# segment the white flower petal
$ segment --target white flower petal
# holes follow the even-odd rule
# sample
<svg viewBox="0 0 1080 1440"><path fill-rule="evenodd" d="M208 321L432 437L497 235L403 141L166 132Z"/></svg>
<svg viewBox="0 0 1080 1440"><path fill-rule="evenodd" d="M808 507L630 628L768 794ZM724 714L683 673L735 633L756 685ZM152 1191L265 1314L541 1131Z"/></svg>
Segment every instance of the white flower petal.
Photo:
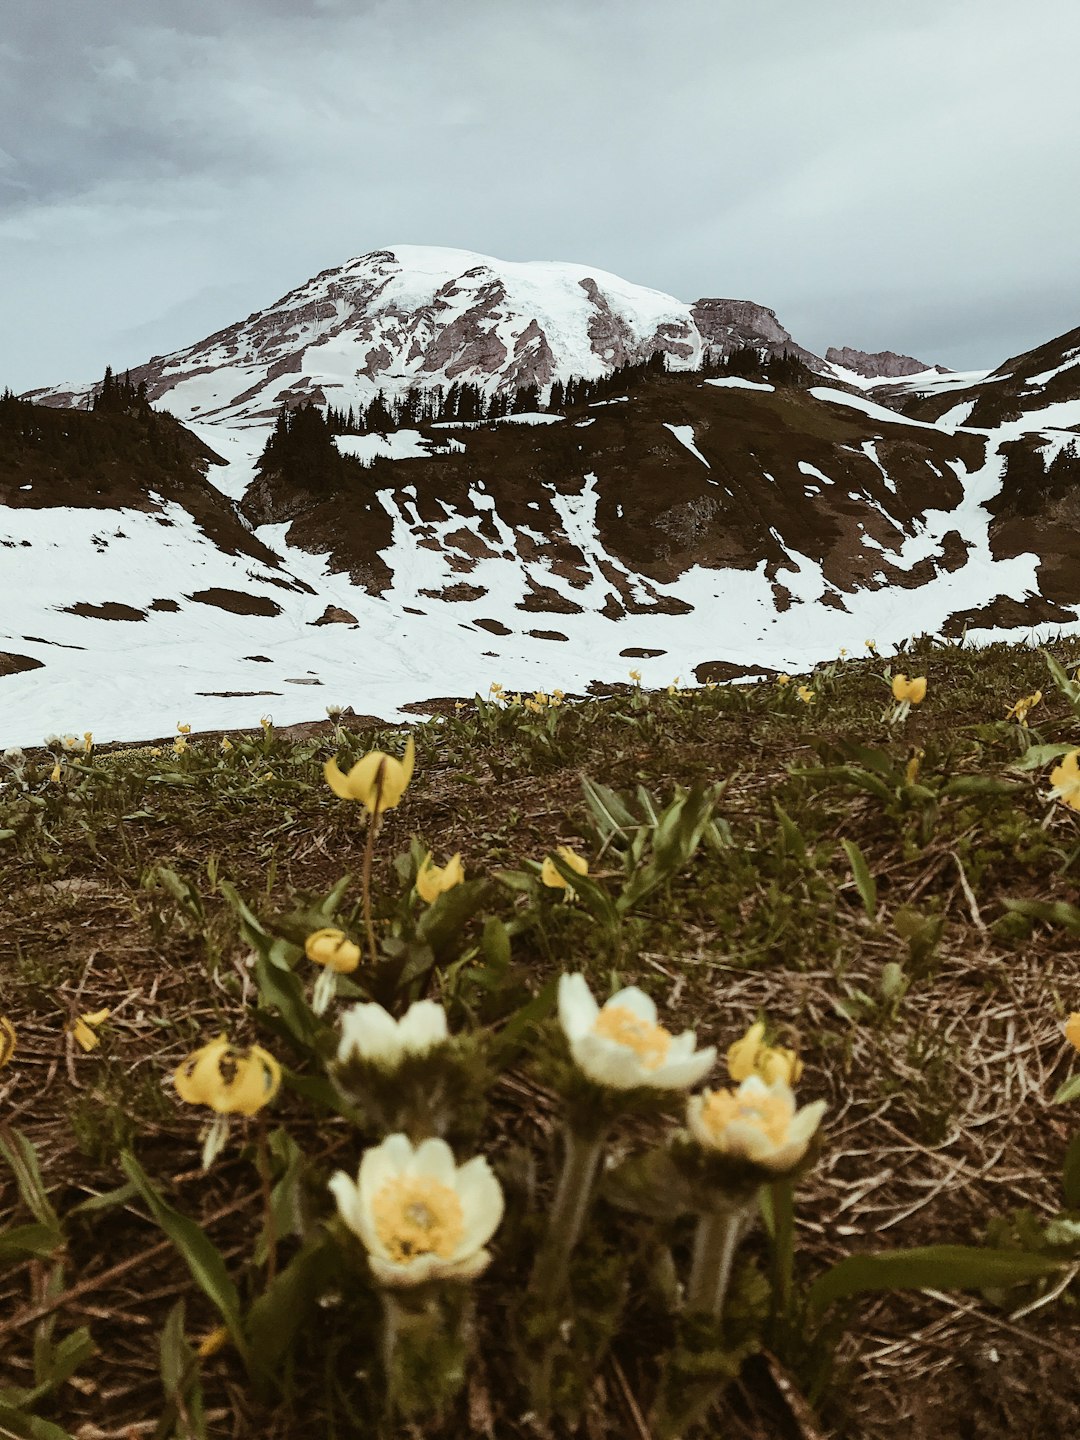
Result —
<svg viewBox="0 0 1080 1440"><path fill-rule="evenodd" d="M645 1082L662 1089L675 1089L690 1088L697 1084L705 1077L715 1064L716 1056L716 1047L707 1047L686 1058L668 1062L651 1073L651 1078Z"/></svg>
<svg viewBox="0 0 1080 1440"><path fill-rule="evenodd" d="M346 1062L353 1056L381 1065L392 1066L399 1062L402 1050L397 1021L381 1006L374 1003L362 1003L354 1006L342 1016L342 1034L337 1057L340 1062Z"/></svg>
<svg viewBox="0 0 1080 1440"><path fill-rule="evenodd" d="M593 1027L599 1014L599 1008L590 991L584 976L580 974L560 976L558 991L558 1010L560 1023L565 1035L572 1041L588 1033Z"/></svg>
<svg viewBox="0 0 1080 1440"><path fill-rule="evenodd" d="M650 1083L649 1075L633 1050L604 1036L590 1033L570 1042L573 1059L587 1077L596 1084L619 1090L631 1089Z"/></svg>
<svg viewBox="0 0 1080 1440"><path fill-rule="evenodd" d="M454 1188L457 1172L453 1153L446 1141L439 1138L428 1138L421 1142L414 1152L407 1166L408 1173L428 1177L449 1188Z"/></svg>
<svg viewBox="0 0 1080 1440"><path fill-rule="evenodd" d="M656 1024L657 1012L655 1003L649 995L636 986L630 986L616 991L605 1004L604 1008L619 1006L628 1010L637 1017L651 1024Z"/></svg>
<svg viewBox="0 0 1080 1440"><path fill-rule="evenodd" d="M404 1050L414 1053L423 1053L449 1039L446 1015L442 1006L431 1000L421 1000L413 1003L398 1024L397 1030L399 1041Z"/></svg>
<svg viewBox="0 0 1080 1440"><path fill-rule="evenodd" d="M451 1259L457 1261L469 1257L491 1238L502 1219L504 1208L504 1199L501 1187L484 1157L477 1157L461 1168L457 1177L457 1192L462 1204L465 1224L464 1234Z"/></svg>
<svg viewBox="0 0 1080 1440"><path fill-rule="evenodd" d="M666 1060L670 1062L687 1058L695 1052L696 1044L696 1032L688 1030L677 1036L673 1037L667 1053Z"/></svg>

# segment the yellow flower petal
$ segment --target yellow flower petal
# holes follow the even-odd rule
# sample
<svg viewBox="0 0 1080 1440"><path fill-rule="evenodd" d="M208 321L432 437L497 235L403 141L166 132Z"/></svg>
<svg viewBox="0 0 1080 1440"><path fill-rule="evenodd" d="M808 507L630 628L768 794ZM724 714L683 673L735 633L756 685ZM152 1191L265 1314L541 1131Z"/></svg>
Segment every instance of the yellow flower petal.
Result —
<svg viewBox="0 0 1080 1440"><path fill-rule="evenodd" d="M305 953L310 960L340 974L352 973L359 966L362 951L340 929L324 928L309 935L305 942Z"/></svg>
<svg viewBox="0 0 1080 1440"><path fill-rule="evenodd" d="M1074 1048L1080 1051L1080 1013L1072 1012L1063 1027L1065 1037Z"/></svg>
<svg viewBox="0 0 1080 1440"><path fill-rule="evenodd" d="M464 880L464 871L460 856L460 852L456 852L446 866L442 868L435 866L430 851L419 869L415 882L417 891L426 904L431 904L443 893L453 888Z"/></svg>
<svg viewBox="0 0 1080 1440"><path fill-rule="evenodd" d="M909 680L904 674L898 674L893 677L891 686L894 699L899 702L906 701L910 704L920 704L925 697L927 688L927 677L919 677Z"/></svg>
<svg viewBox="0 0 1080 1440"><path fill-rule="evenodd" d="M219 1353L229 1343L230 1333L226 1325L221 1325L210 1331L197 1346L197 1354L200 1359L208 1359Z"/></svg>
<svg viewBox="0 0 1080 1440"><path fill-rule="evenodd" d="M17 1035L15 1027L7 1016L0 1016L0 1069L7 1065L11 1059L17 1047Z"/></svg>
<svg viewBox="0 0 1080 1440"><path fill-rule="evenodd" d="M554 852L568 868L583 876L588 874L588 861L579 856L568 846L558 846ZM568 888L568 883L559 872L549 856L544 859L541 869L541 882L549 888Z"/></svg>

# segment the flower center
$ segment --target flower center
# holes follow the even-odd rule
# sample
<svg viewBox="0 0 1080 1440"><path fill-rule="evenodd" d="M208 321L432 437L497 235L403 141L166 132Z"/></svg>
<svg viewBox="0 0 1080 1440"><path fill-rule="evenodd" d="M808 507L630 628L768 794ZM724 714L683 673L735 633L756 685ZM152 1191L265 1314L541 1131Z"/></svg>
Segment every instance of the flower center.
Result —
<svg viewBox="0 0 1080 1440"><path fill-rule="evenodd" d="M423 1255L433 1254L447 1260L459 1245L464 1233L464 1218L462 1204L455 1190L427 1176L409 1176L399 1175L388 1180L374 1196L371 1209L377 1235L394 1262L404 1263Z"/></svg>
<svg viewBox="0 0 1080 1440"><path fill-rule="evenodd" d="M706 1127L718 1141L728 1126L734 1122L750 1124L761 1131L774 1145L780 1145L786 1138L789 1125L789 1113L782 1099L772 1094L738 1094L724 1089L709 1094L702 1108L701 1115Z"/></svg>
<svg viewBox="0 0 1080 1440"><path fill-rule="evenodd" d="M655 1070L665 1062L672 1039L671 1034L664 1028L639 1016L625 1005L608 1005L603 1008L595 1024L595 1032L632 1050L647 1070Z"/></svg>

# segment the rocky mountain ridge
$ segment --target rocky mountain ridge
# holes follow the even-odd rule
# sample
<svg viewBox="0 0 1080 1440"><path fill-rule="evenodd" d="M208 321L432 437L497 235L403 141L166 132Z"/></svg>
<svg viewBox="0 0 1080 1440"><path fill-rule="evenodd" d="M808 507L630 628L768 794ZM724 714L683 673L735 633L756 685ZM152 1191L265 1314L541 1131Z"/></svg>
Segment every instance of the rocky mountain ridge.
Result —
<svg viewBox="0 0 1080 1440"><path fill-rule="evenodd" d="M769 309L750 301L709 298L689 304L600 270L558 262L507 262L465 251L403 246L368 253L312 278L270 306L196 344L130 370L133 383L145 382L150 400L184 419L263 424L282 406L307 402L344 408L369 400L378 389L397 395L412 386L447 388L457 380L508 390L532 385L546 391L555 380L594 378L662 351L673 369L690 369L749 344L776 354L791 350L818 372L830 371L823 360L797 343ZM37 389L28 398L50 405L84 405L94 386Z"/></svg>

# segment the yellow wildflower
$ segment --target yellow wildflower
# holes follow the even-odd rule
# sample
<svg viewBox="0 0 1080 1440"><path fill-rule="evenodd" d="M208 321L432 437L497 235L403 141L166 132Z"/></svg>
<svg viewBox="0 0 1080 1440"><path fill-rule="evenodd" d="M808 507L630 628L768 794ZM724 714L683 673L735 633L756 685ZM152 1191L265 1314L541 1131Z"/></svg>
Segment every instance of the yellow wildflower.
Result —
<svg viewBox="0 0 1080 1440"><path fill-rule="evenodd" d="M1080 1051L1080 1012L1072 1012L1063 1027L1063 1033L1068 1042Z"/></svg>
<svg viewBox="0 0 1080 1440"><path fill-rule="evenodd" d="M499 681L492 681L489 687L489 694L493 695L497 698L502 696L504 687Z"/></svg>
<svg viewBox="0 0 1080 1440"><path fill-rule="evenodd" d="M0 1069L7 1065L11 1059L15 1051L17 1043L17 1034L14 1026L7 1016L0 1016Z"/></svg>
<svg viewBox="0 0 1080 1440"><path fill-rule="evenodd" d="M1037 690L1031 694L1021 697L1007 711L1006 719L1016 719L1019 724L1026 725L1028 713L1042 701L1043 695L1041 690Z"/></svg>
<svg viewBox="0 0 1080 1440"><path fill-rule="evenodd" d="M1063 804L1076 811L1080 810L1080 749L1074 749L1064 756L1060 764L1051 771L1050 780L1053 787L1048 798L1061 800Z"/></svg>
<svg viewBox="0 0 1080 1440"><path fill-rule="evenodd" d="M150 747L149 753L151 757L160 757L163 753L162 747Z"/></svg>
<svg viewBox="0 0 1080 1440"><path fill-rule="evenodd" d="M324 764L325 777L330 787L339 798L359 800L375 818L398 805L411 779L414 766L414 738L410 735L401 761L378 750L370 752L343 774L333 758Z"/></svg>
<svg viewBox="0 0 1080 1440"><path fill-rule="evenodd" d="M206 1105L219 1114L253 1115L275 1096L281 1084L281 1070L276 1058L257 1045L244 1048L232 1046L223 1034L188 1056L174 1072L174 1084L180 1099L186 1103Z"/></svg>
<svg viewBox="0 0 1080 1440"><path fill-rule="evenodd" d="M83 1051L88 1053L99 1047L100 1037L95 1033L97 1028L106 1021L111 1012L106 1008L95 1012L85 1013L77 1017L65 1027Z"/></svg>
<svg viewBox="0 0 1080 1440"><path fill-rule="evenodd" d="M93 737L92 732L88 731L84 733L83 741L84 739L84 753L89 754L93 747Z"/></svg>
<svg viewBox="0 0 1080 1440"><path fill-rule="evenodd" d="M174 752L179 755L185 754L189 748L188 742L184 735L177 736L173 743Z"/></svg>
<svg viewBox="0 0 1080 1440"><path fill-rule="evenodd" d="M583 876L588 874L588 861L575 853L572 848L563 845L557 847L554 852L568 868ZM541 882L549 888L572 889L556 868L550 856L544 858L541 870Z"/></svg>
<svg viewBox="0 0 1080 1440"><path fill-rule="evenodd" d="M191 724L185 723L177 722L177 732L182 735L187 735L191 733Z"/></svg>
<svg viewBox="0 0 1080 1440"><path fill-rule="evenodd" d="M544 706L533 699L526 699L524 703L525 707L530 713L537 714L542 713Z"/></svg>
<svg viewBox="0 0 1080 1440"><path fill-rule="evenodd" d="M199 1359L209 1359L219 1353L229 1343L230 1333L227 1326L221 1325L207 1333L197 1347L197 1354Z"/></svg>
<svg viewBox="0 0 1080 1440"><path fill-rule="evenodd" d="M226 736L222 738L220 749L225 753L231 752L234 748L233 744L229 738Z"/></svg>
<svg viewBox="0 0 1080 1440"><path fill-rule="evenodd" d="M841 659L845 658L848 653L847 649L844 647L840 647L838 654Z"/></svg>
<svg viewBox="0 0 1080 1440"><path fill-rule="evenodd" d="M904 674L896 674L892 680L892 693L895 700L902 703L915 704L921 703L925 697L927 688L927 682L926 677L919 677L909 680Z"/></svg>
<svg viewBox="0 0 1080 1440"><path fill-rule="evenodd" d="M272 717L268 714L260 717L260 723L265 733L272 728Z"/></svg>
<svg viewBox="0 0 1080 1440"><path fill-rule="evenodd" d="M305 953L309 959L335 973L351 974L359 965L362 953L359 947L348 939L341 929L327 927L317 930L308 936L305 942Z"/></svg>
<svg viewBox="0 0 1080 1440"><path fill-rule="evenodd" d="M771 1047L764 1042L765 1022L759 1021L750 1027L742 1038L729 1047L727 1061L730 1078L738 1083L757 1073L769 1086L780 1079L789 1086L797 1083L803 1072L803 1066L795 1051L784 1047Z"/></svg>
<svg viewBox="0 0 1080 1440"><path fill-rule="evenodd" d="M782 673L777 678L777 685L781 687L787 687L791 682L791 676L786 673Z"/></svg>
<svg viewBox="0 0 1080 1440"><path fill-rule="evenodd" d="M55 783L58 783L61 779L62 770L61 763L57 760L50 774L50 780Z"/></svg>
<svg viewBox="0 0 1080 1440"><path fill-rule="evenodd" d="M805 684L799 686L797 690L798 698L806 704L811 704L815 698L815 693L812 688Z"/></svg>
<svg viewBox="0 0 1080 1440"><path fill-rule="evenodd" d="M465 877L460 852L456 852L443 868L434 865L430 851L419 869L415 883L417 892L425 903L432 904L440 895L462 883Z"/></svg>
<svg viewBox="0 0 1080 1440"><path fill-rule="evenodd" d="M642 676L640 671L636 669L632 669L628 671L629 678L637 685L641 685Z"/></svg>

